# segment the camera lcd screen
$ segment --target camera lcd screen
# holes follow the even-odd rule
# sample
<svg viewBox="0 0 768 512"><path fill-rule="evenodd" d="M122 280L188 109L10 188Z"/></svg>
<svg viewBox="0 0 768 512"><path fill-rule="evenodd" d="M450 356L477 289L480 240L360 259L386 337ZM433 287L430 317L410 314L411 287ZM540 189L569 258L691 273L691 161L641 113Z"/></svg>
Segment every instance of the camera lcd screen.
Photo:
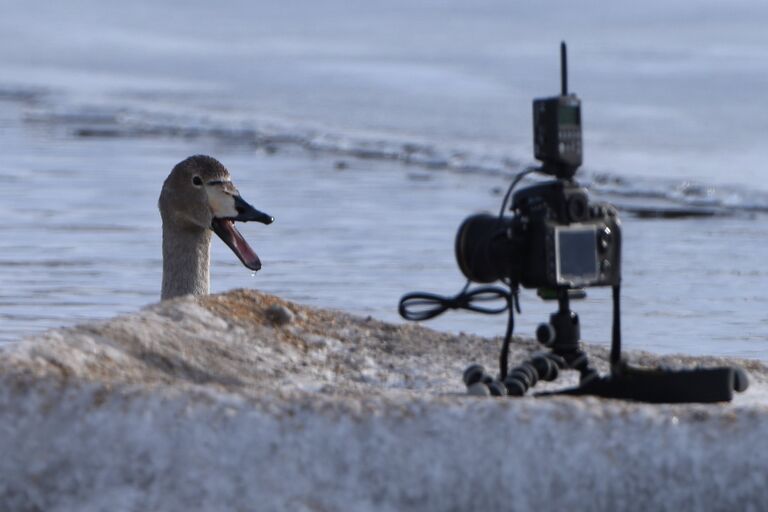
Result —
<svg viewBox="0 0 768 512"><path fill-rule="evenodd" d="M597 238L596 228L592 227L559 227L556 231L557 273L557 282L562 284L583 285L595 281L598 277Z"/></svg>

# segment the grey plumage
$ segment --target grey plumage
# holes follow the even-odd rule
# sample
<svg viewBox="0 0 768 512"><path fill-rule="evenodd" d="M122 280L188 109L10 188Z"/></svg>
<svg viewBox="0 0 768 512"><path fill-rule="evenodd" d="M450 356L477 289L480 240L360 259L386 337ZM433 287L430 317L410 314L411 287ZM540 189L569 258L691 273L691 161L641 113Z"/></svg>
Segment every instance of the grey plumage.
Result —
<svg viewBox="0 0 768 512"><path fill-rule="evenodd" d="M176 165L164 182L158 203L162 219L162 230L163 272L161 296L163 300L187 294L201 295L208 294L210 281L209 273L211 230L216 227L216 233L224 240L247 267L256 270L262 266L257 256L234 227L234 221L249 221L253 220L267 224L272 222L272 218L252 207L242 199L231 181L229 171L213 157L197 155L188 158Z"/></svg>

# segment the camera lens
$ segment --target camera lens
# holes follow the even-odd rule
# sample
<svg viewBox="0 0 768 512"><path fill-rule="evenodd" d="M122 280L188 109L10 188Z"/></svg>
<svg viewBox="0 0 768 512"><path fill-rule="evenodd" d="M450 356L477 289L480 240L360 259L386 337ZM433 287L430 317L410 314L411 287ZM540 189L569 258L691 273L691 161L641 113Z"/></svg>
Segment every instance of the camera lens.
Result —
<svg viewBox="0 0 768 512"><path fill-rule="evenodd" d="M455 243L455 250L457 262L463 274L472 281L482 283L489 283L497 280L504 276L503 266L498 263L504 258L504 254L497 254L496 239L503 234L507 223L495 216L487 214L479 214L467 217L458 230Z"/></svg>

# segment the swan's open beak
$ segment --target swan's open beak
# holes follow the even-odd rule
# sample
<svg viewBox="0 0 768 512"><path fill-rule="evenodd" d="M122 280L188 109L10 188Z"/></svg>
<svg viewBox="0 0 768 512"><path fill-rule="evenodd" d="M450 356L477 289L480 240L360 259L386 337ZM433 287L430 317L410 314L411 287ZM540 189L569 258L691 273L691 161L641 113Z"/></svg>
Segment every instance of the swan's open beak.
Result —
<svg viewBox="0 0 768 512"><path fill-rule="evenodd" d="M240 233L235 227L234 222L237 221L243 222L254 221L266 224L271 224L275 219L267 214L256 209L242 199L239 195L231 196L234 200L234 209L237 214L232 216L214 216L211 227L216 234L225 242L247 268L256 271L261 268L261 263L259 258Z"/></svg>

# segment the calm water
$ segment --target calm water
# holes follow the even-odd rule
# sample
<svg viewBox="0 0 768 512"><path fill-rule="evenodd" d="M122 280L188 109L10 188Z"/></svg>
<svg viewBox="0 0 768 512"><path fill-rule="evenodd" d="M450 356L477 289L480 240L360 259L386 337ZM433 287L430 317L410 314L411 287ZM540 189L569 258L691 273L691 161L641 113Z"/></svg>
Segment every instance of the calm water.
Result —
<svg viewBox="0 0 768 512"><path fill-rule="evenodd" d="M464 216L479 210L496 210L508 175L530 162L530 99L557 92L557 41L565 36L571 43L571 84L584 100L586 163L583 178L600 196L623 205L704 206L726 214L707 219L643 220L624 215L625 251L623 324L627 346L665 352L736 355L768 359L768 281L765 266L768 196L762 169L767 118L764 100L767 38L760 22L768 8L759 2L650 4L602 9L600 18L565 5L553 19L529 8L490 2L480 7L459 2L329 3L290 2L276 6L237 2L227 14L205 3L187 2L184 9L141 2L108 10L95 1L79 0L63 6L8 1L0 29L0 210L7 221L0 226L0 339L7 341L48 328L135 310L158 299L161 266L159 216L155 206L161 183L174 164L191 153L213 153L229 167L245 198L277 218L274 226L246 225L241 229L264 261L264 269L253 277L220 242L214 241L213 290L254 287L307 303L395 320L397 298L414 289L453 294L464 284L453 259L453 235ZM585 340L607 343L610 330L609 292L599 289L573 307L581 314ZM443 329L502 334L504 319L452 313L430 324ZM554 308L525 292L517 332L530 333Z"/></svg>

